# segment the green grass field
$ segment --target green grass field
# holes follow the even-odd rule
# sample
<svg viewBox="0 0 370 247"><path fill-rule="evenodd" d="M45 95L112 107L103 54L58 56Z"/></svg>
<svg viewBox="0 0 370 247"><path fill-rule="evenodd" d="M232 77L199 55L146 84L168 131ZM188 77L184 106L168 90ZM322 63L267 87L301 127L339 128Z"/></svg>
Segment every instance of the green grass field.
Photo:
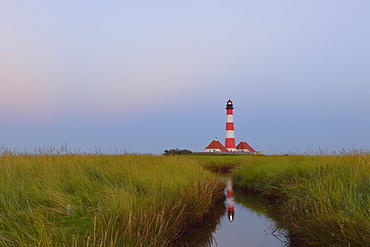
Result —
<svg viewBox="0 0 370 247"><path fill-rule="evenodd" d="M218 199L222 199L224 185L215 175L199 166L198 162L189 157L170 157L143 155L123 155L111 156L83 154L53 155L43 154L38 156L30 155L13 155L4 151L0 159L0 246L166 246L187 228L197 223L210 209Z"/></svg>
<svg viewBox="0 0 370 247"><path fill-rule="evenodd" d="M267 198L273 198L278 208L280 223L287 231L293 243L299 246L370 246L370 155L366 153L343 153L339 155L329 155L251 156L247 155L203 156L194 155L184 156L116 155L62 153L18 154L2 150L0 157L0 246L167 246L172 242L185 230L197 224L212 208L217 200L223 199L224 185L217 175L207 170L228 172L232 175L234 184L247 192Z"/></svg>

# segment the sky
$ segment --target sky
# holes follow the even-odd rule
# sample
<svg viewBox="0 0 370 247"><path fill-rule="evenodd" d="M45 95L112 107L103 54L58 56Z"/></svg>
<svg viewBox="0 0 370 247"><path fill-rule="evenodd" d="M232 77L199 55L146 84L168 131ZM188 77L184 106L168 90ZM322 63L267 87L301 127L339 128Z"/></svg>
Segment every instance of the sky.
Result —
<svg viewBox="0 0 370 247"><path fill-rule="evenodd" d="M266 0L262 1L240 0L227 1L215 0L158 0L153 1L141 0L62 0L51 1L43 0L0 1L0 145L5 148L30 151L36 148L64 146L77 151L88 152L98 149L108 153L122 152L160 154L166 149L178 148L201 152L216 137L224 143L226 115L225 106L228 99L233 100L236 143L244 139L255 149L267 154L360 149L367 150L370 145L370 3L366 0L349 1L345 0Z"/></svg>

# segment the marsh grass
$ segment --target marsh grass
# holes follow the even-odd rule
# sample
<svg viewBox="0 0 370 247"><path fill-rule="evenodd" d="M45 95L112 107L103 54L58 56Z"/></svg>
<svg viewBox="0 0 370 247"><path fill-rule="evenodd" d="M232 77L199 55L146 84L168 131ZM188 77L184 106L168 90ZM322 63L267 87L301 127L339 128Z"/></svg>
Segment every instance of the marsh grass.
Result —
<svg viewBox="0 0 370 247"><path fill-rule="evenodd" d="M208 170L215 172L226 173L230 173L236 168L242 165L242 164L246 164L252 162L259 157L262 157L259 155L194 155L193 158L198 161L201 166Z"/></svg>
<svg viewBox="0 0 370 247"><path fill-rule="evenodd" d="M280 201L281 214L280 219L285 227L289 231L292 241L298 246L370 246L370 156L366 153L354 152L341 155L297 156L271 156L259 157L237 168L233 174L234 185L238 186L265 197L273 197Z"/></svg>
<svg viewBox="0 0 370 247"><path fill-rule="evenodd" d="M223 196L223 183L214 175L200 167L197 161L187 157L170 157L141 155L61 154L23 154L8 152L3 152L0 159L0 246L166 246L185 230L198 222L210 209L216 200Z"/></svg>

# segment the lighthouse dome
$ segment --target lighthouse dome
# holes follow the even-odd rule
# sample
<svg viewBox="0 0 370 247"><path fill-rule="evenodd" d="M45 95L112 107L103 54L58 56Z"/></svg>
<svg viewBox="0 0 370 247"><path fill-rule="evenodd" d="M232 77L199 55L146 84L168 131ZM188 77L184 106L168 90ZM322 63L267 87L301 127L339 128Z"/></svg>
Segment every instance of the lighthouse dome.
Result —
<svg viewBox="0 0 370 247"><path fill-rule="evenodd" d="M233 109L233 104L231 100L229 98L228 102L227 100L226 109Z"/></svg>

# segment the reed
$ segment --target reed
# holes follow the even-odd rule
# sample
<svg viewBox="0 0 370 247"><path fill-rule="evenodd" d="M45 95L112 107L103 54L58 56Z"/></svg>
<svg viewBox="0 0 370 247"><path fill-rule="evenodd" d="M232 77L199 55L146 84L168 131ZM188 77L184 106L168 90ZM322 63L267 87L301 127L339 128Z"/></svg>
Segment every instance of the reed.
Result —
<svg viewBox="0 0 370 247"><path fill-rule="evenodd" d="M188 228L200 221L209 211L215 201L223 196L224 184L216 176L200 167L197 161L189 157L138 155L67 154L61 153L22 154L6 151L0 157L0 246L166 246Z"/></svg>
<svg viewBox="0 0 370 247"><path fill-rule="evenodd" d="M368 246L370 242L370 213L369 209L370 197L370 156L366 153L353 152L342 155L290 156L270 156L260 157L237 168L233 174L234 185L266 197L273 197L279 201L281 213L280 218L289 233L292 240L298 246Z"/></svg>

